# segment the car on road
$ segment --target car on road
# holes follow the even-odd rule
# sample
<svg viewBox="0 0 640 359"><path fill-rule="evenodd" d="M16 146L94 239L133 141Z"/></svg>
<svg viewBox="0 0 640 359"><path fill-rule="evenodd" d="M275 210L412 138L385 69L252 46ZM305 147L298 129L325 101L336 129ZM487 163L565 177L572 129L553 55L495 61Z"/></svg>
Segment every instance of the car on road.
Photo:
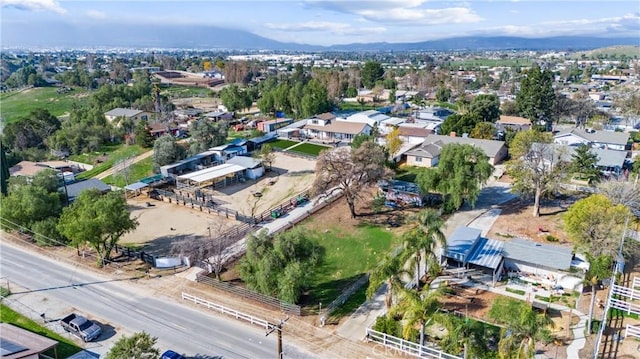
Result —
<svg viewBox="0 0 640 359"><path fill-rule="evenodd" d="M164 352L160 358L161 359L187 359L184 356L172 350L168 350Z"/></svg>

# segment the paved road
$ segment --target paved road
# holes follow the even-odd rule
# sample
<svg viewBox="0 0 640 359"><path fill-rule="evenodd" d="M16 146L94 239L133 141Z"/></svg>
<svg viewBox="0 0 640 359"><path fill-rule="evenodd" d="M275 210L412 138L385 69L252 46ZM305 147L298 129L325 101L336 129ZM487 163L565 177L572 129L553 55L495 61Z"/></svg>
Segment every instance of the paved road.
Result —
<svg viewBox="0 0 640 359"><path fill-rule="evenodd" d="M143 330L158 338L158 346L164 349L171 348L197 358L209 358L219 356L226 358L270 358L276 354L276 335L265 337L265 331L230 319L204 314L196 310L162 298L154 298L149 291L137 290L135 280L117 281L91 273L82 272L68 264L60 263L36 253L28 252L12 243L0 240L0 271L3 279L27 289L23 290L14 285L11 289L14 293L10 298L28 304L32 310L46 312L48 318L55 318L72 309L89 316L108 326L104 336L108 336L109 326L116 331L115 339L124 331L127 335ZM106 352L113 339L100 338L97 343L89 343L89 349L101 354ZM310 357L293 347L285 345L285 357L292 358Z"/></svg>

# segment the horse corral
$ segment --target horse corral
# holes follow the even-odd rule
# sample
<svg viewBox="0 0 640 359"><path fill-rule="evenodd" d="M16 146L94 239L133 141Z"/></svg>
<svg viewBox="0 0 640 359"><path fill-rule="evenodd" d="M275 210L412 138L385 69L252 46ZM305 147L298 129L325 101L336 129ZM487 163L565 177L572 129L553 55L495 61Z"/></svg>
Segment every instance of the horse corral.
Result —
<svg viewBox="0 0 640 359"><path fill-rule="evenodd" d="M182 203L154 200L144 193L128 200L132 216L138 220L139 226L133 231L122 237L121 244L144 246L144 250L161 255L168 254L174 242L194 236L214 236L241 223L233 213L237 213L245 217L251 217L267 210L311 187L314 177L315 161L291 156L277 152L271 169L265 176L256 180L250 180L213 191L215 206L209 209Z"/></svg>

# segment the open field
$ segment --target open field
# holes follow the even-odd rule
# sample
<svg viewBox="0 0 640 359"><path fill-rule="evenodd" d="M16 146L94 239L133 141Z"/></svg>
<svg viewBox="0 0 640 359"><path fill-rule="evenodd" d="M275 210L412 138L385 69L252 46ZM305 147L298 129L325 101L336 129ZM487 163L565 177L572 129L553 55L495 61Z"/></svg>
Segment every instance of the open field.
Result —
<svg viewBox="0 0 640 359"><path fill-rule="evenodd" d="M123 187L127 185L138 181L149 176L153 175L153 157L148 157L138 162L133 164L129 168L129 172L127 178L122 174L116 174L108 176L103 179L103 182L119 187Z"/></svg>
<svg viewBox="0 0 640 359"><path fill-rule="evenodd" d="M78 155L71 156L70 160L94 165L94 169L83 172L76 176L79 179L87 179L95 176L107 170L115 165L119 161L129 158L135 157L147 151L147 150L137 145L112 145L104 146L101 151ZM96 163L99 158L103 162Z"/></svg>
<svg viewBox="0 0 640 359"><path fill-rule="evenodd" d="M53 116L60 116L70 111L74 104L80 104L84 102L90 93L84 89L76 88L67 94L57 94L58 87L40 87L38 88L33 88L22 91L17 91L0 94L0 102L3 104L0 107L0 118L2 118L8 123L12 122L22 117L26 117L32 111L41 108L48 110Z"/></svg>
<svg viewBox="0 0 640 359"><path fill-rule="evenodd" d="M161 94L167 96L172 99L175 98L200 97L208 97L212 92L211 88L206 88L195 86L187 86L179 85L163 84L161 87Z"/></svg>

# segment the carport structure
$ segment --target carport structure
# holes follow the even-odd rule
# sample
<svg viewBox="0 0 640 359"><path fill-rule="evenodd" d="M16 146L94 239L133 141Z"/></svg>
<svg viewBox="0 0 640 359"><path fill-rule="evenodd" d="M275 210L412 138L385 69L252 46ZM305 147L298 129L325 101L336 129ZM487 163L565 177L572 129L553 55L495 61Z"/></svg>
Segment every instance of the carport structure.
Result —
<svg viewBox="0 0 640 359"><path fill-rule="evenodd" d="M245 169L245 167L235 164L224 163L226 164L219 165L176 177L176 188L203 188L211 186L215 188L227 186L237 182L241 176L240 176Z"/></svg>
<svg viewBox="0 0 640 359"><path fill-rule="evenodd" d="M447 261L460 267L471 268L477 268L491 273L492 283L494 286L499 279L503 266L503 249L505 242L481 237L482 231L479 229L462 226L457 228L451 236L447 240L447 247L444 256Z"/></svg>

